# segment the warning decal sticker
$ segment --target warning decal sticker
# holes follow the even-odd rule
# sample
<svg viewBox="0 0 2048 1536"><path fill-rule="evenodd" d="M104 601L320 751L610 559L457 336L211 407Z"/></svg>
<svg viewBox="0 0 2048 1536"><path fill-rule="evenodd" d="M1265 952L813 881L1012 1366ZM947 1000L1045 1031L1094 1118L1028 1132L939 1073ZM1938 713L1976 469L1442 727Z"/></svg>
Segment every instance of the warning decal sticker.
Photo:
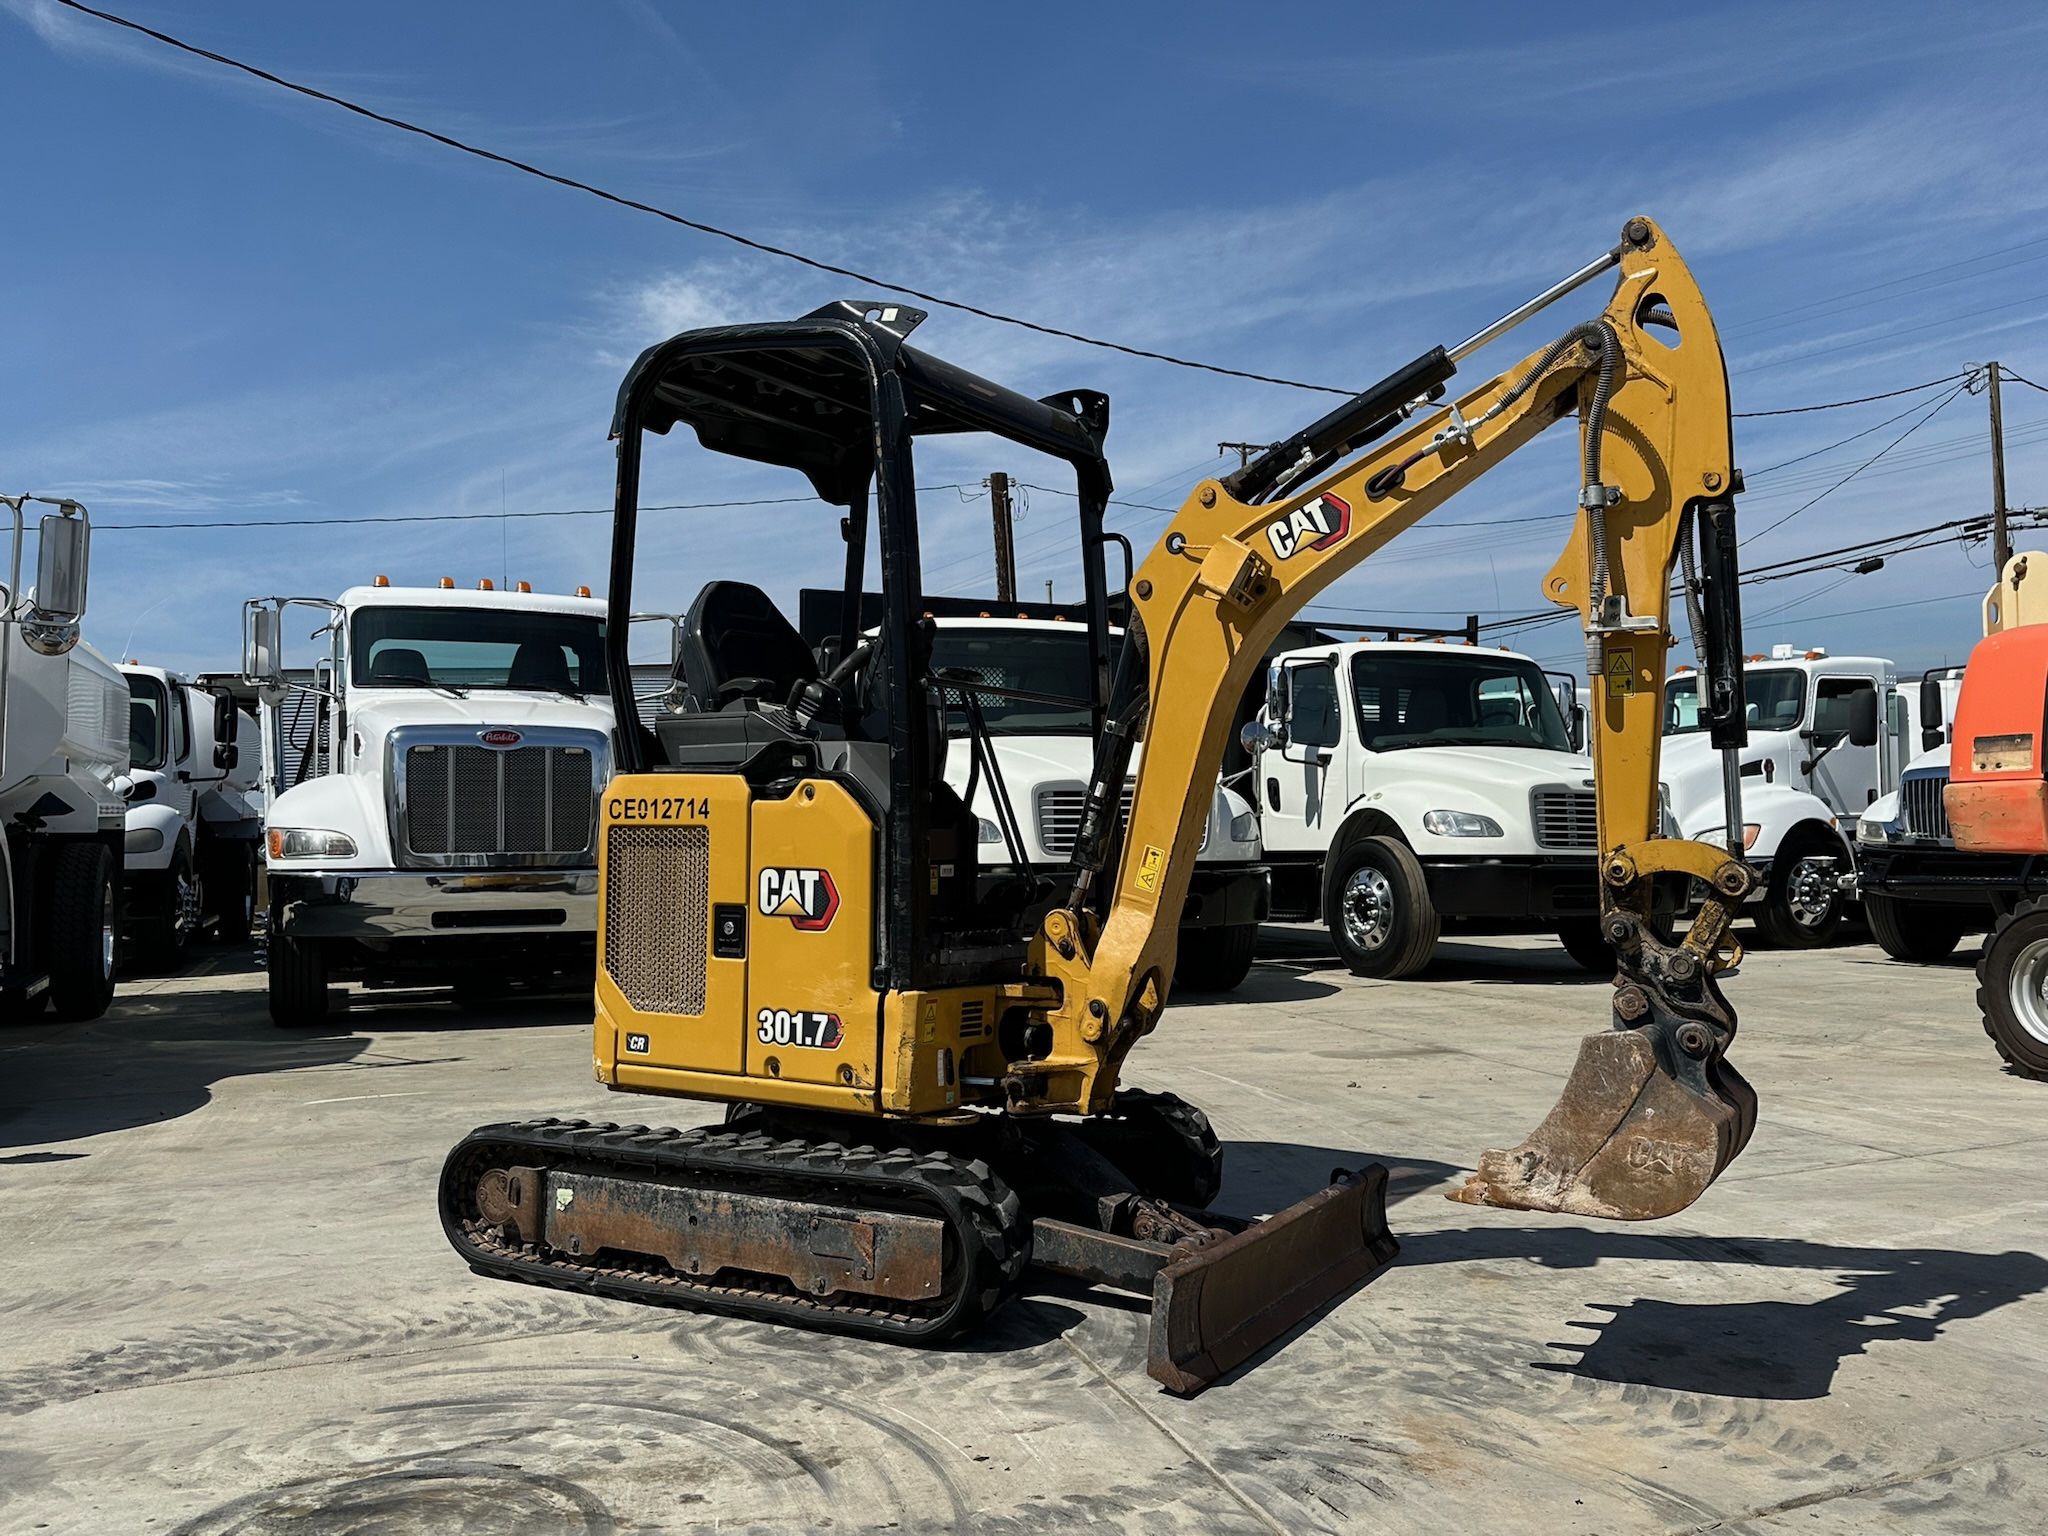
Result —
<svg viewBox="0 0 2048 1536"><path fill-rule="evenodd" d="M1160 876L1164 862L1164 850L1157 846L1148 844L1143 846L1135 878L1136 888L1149 894L1157 894Z"/></svg>
<svg viewBox="0 0 2048 1536"><path fill-rule="evenodd" d="M1607 697L1611 700L1622 699L1633 695L1637 692L1634 651L1629 648L1621 648L1611 652L1606 661L1605 673Z"/></svg>

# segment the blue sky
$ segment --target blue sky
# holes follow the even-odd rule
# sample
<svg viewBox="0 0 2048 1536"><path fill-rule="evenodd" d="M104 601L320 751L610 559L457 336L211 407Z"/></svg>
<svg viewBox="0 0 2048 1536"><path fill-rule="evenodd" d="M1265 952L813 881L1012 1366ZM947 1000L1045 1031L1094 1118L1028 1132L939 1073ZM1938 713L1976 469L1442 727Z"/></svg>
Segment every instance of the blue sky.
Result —
<svg viewBox="0 0 2048 1536"><path fill-rule="evenodd" d="M655 0L325 7L125 0L110 7L217 49L626 193L841 262L1073 329L1270 373L1355 384L1476 327L1608 244L1628 213L1655 215L1688 254L1718 315L1741 410L1889 390L1993 358L2048 383L2048 130L2033 111L2048 17L2017 6L1578 7L1144 6L688 6ZM603 516L318 528L320 518L607 506L613 465L605 433L616 382L640 346L697 323L784 316L867 291L466 159L179 57L41 0L0 0L9 125L0 186L15 229L0 248L9 340L0 388L0 485L81 495L99 521L88 635L103 648L197 669L234 663L240 599L259 593L328 594L380 571L400 582L487 576L602 589L609 529ZM1181 371L938 311L919 343L1035 395L1077 385L1108 390L1119 495L1168 508L1215 467L1217 440L1274 437L1324 411L1327 397ZM1458 531L1454 523L1570 509L1572 434L1560 430L1332 591L1326 602L1398 622L1530 610L1561 537L1543 524ZM1888 654L1917 667L1966 653L1987 557L1949 547L1843 583L1836 573L1755 589L1749 637ZM1963 395L1878 465L1751 548L1752 564L1987 509L1984 400ZM836 520L819 508L671 514L645 531L638 598L679 607L712 575L755 578L782 596L837 576ZM1916 418L1770 476L1753 473L1879 423L1907 402L1737 425L1745 526L1759 530L1856 465ZM919 479L978 488L927 499L928 578L934 590L985 590L989 469L1052 485L1049 467L997 446L945 443L924 454ZM664 442L649 455L650 501L793 494L791 479ZM1068 502L1033 493L1019 532L1024 590L1075 591ZM2048 503L2048 395L2008 385L2009 500ZM115 523L301 518L306 528L117 530ZM1467 366L1475 381L1539 342L1533 330ZM1569 662L1576 648L1564 625L1529 638L1532 652ZM1115 520L1144 547L1167 519L1127 507Z"/></svg>

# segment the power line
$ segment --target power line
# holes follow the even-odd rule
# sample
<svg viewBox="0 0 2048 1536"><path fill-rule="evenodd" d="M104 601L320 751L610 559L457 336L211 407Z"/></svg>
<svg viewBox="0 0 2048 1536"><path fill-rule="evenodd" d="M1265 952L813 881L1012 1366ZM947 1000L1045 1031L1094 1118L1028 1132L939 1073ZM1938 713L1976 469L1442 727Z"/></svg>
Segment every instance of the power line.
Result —
<svg viewBox="0 0 2048 1536"><path fill-rule="evenodd" d="M1045 324L873 276L665 209L442 133L195 44L130 19L71 0L55 0L64 7L149 38L172 49L242 73L269 84L456 151L592 197L824 273L906 295L931 304L1060 339L1188 369L1309 391L1351 396L1355 391L1223 366L1112 341Z"/></svg>
<svg viewBox="0 0 2048 1536"><path fill-rule="evenodd" d="M2018 374L2009 368L2001 365L2001 374L2007 381L2019 383L2040 392L2048 393L2048 386L2044 386Z"/></svg>
<svg viewBox="0 0 2048 1536"><path fill-rule="evenodd" d="M1895 423L1921 409L1924 402L1917 402L1897 414L1859 432L1826 446L1747 474L1744 480L1753 481L1808 460L1825 455Z"/></svg>
<svg viewBox="0 0 2048 1536"><path fill-rule="evenodd" d="M1871 403L1923 391L1970 377L1974 370L1963 370L1940 378L1882 393L1850 399L1803 406L1744 412L1732 412L1731 416L1737 419L1753 419L1820 412Z"/></svg>
<svg viewBox="0 0 2048 1536"><path fill-rule="evenodd" d="M1901 434L1876 453L1798 507L1748 537L1749 542L1760 538L1794 519L1855 478L1916 432L1967 389L1967 380L1946 394Z"/></svg>
<svg viewBox="0 0 2048 1536"><path fill-rule="evenodd" d="M513 512L430 513L407 515L375 515L322 518L237 519L132 523L94 523L93 531L183 530L284 527L309 529L378 524L408 524L613 515L613 506L526 510ZM789 496L772 498L645 505L637 510L644 512L713 510L803 503L822 505L816 496ZM919 492L969 489L963 484L947 483L916 487Z"/></svg>

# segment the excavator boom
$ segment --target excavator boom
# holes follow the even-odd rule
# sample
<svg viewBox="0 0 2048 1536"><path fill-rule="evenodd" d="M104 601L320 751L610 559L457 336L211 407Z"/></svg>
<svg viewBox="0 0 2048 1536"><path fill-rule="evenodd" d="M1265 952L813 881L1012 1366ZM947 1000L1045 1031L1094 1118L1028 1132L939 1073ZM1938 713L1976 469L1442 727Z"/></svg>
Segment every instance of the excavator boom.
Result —
<svg viewBox="0 0 2048 1536"><path fill-rule="evenodd" d="M1732 504L1735 485L1726 371L1710 314L1685 263L1653 223L1635 219L1615 250L1502 322L1509 325L1604 270L1617 273L1604 312L1435 411L1421 409L1450 379L1454 357L1501 332L1494 326L1455 350L1431 352L1231 478L1198 486L1137 572L1131 591L1134 616L1081 834L1073 903L1047 918L1039 960L1061 989L1047 1057L1015 1070L1013 1105L1088 1111L1106 1105L1125 1052L1159 1022L1173 968L1175 923L1202 827L1187 788L1213 779L1221 763L1233 709L1286 623L1328 586L1563 417L1579 417L1581 485L1569 542L1544 582L1544 596L1581 616L1590 679L1604 930L1619 958L1612 1030L1587 1038L1559 1105L1533 1136L1510 1152L1489 1153L1454 1199L1633 1220L1665 1215L1689 1205L1744 1146L1754 1119L1754 1094L1723 1058L1736 1023L1716 984L1730 919L1749 888L1749 869L1728 851L1662 837L1658 769L1672 580L1682 575L1690 608L1705 546L1696 625L1716 746L1739 745L1743 723ZM1698 878L1709 894L1684 943L1666 944L1651 929L1651 887L1660 874ZM1120 849L1112 800L1141 730L1146 744ZM1422 416L1360 455L1355 447L1413 415Z"/></svg>

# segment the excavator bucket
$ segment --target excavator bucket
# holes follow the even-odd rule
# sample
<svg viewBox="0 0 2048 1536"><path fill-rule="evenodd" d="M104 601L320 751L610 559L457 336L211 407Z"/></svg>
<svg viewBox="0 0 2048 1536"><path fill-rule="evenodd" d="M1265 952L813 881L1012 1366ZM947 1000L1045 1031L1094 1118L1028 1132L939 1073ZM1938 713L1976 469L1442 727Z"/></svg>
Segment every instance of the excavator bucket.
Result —
<svg viewBox="0 0 2048 1536"><path fill-rule="evenodd" d="M1355 1174L1337 1171L1328 1186L1276 1215L1199 1248L1163 1267L1156 1275L1147 1372L1175 1393L1194 1394L1385 1268L1399 1250L1386 1222L1387 1168L1372 1163Z"/></svg>
<svg viewBox="0 0 2048 1536"><path fill-rule="evenodd" d="M1686 1058L1678 1075L1664 1065L1647 1030L1618 1029L1585 1037L1564 1094L1543 1122L1516 1148L1483 1152L1476 1172L1447 1197L1463 1203L1621 1220L1650 1220L1670 1215L1688 1207L1744 1148L1755 1124L1757 1099L1747 1081L1722 1059L1700 1062Z"/></svg>

